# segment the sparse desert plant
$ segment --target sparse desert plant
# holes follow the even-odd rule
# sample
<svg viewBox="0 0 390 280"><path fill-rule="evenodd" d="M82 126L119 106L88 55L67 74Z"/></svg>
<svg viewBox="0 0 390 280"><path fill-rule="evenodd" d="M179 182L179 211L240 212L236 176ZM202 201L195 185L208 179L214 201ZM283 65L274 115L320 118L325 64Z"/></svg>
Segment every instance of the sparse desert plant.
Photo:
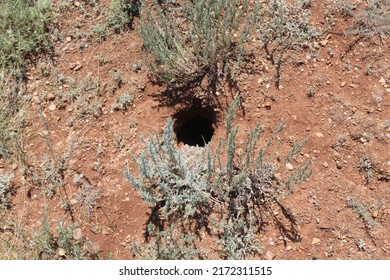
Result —
<svg viewBox="0 0 390 280"><path fill-rule="evenodd" d="M224 221L223 220L221 224L217 224L217 228L219 232L218 238L216 242L220 247L220 253L223 258L228 259L245 259L252 255L262 254L261 245L256 235L257 231L255 227L251 226L250 222L244 219L236 218L231 218L228 220Z"/></svg>
<svg viewBox="0 0 390 280"><path fill-rule="evenodd" d="M69 161L74 150L74 146L75 142L72 136L69 137L68 146L64 149L63 153L59 153L54 150L52 145L52 141L48 132L49 128L45 118L41 114L41 119L47 129L40 133L41 136L45 142L47 150L47 153L43 154L40 165L32 164L27 164L31 166L25 170L27 180L34 185L38 187L41 187L44 194L51 198L57 193L62 197L61 192L64 182L65 173L67 169ZM33 162L37 160L35 157L31 156L29 161Z"/></svg>
<svg viewBox="0 0 390 280"><path fill-rule="evenodd" d="M53 174L61 170L62 163L48 160L35 170L30 169L27 165L28 160L25 156L20 138L24 120L28 114L28 110L23 110L25 98L27 100L25 81L27 68L40 55L49 51L52 45L52 37L49 33L49 25L54 16L52 1L48 0L2 0L0 4L0 123L0 158L10 160L21 161L20 167L24 172L25 178L36 186L43 186L35 182L44 183L44 187L51 193L51 184L56 184L62 176ZM27 243L35 238L29 236L29 240L20 240L22 231L14 221L13 213L7 209L1 213L1 239L0 258L33 258L33 251L37 253L34 257L38 258L46 254L42 250L34 251ZM14 193L9 181L10 175L1 174L0 205L9 207L10 196ZM52 244L50 236L46 234L47 245L35 240L33 244L41 244L43 249Z"/></svg>
<svg viewBox="0 0 390 280"><path fill-rule="evenodd" d="M25 232L22 234L18 234L19 239L23 245L12 249L16 252L16 257L20 259L51 260L59 260L63 259L74 260L85 260L98 259L99 257L98 252L93 251L91 245L82 237L73 236L76 229L76 224L66 225L63 221L59 223L57 230L52 230L49 224L47 214L41 220L41 226L38 232L31 232L31 235Z"/></svg>
<svg viewBox="0 0 390 280"><path fill-rule="evenodd" d="M2 174L0 174L0 209L3 208L8 208L9 206L10 200L13 192L11 183L14 176L6 173Z"/></svg>
<svg viewBox="0 0 390 280"><path fill-rule="evenodd" d="M19 77L23 77L25 73L25 69L28 63L32 61L31 57L41 52L49 50L51 46L51 40L50 36L47 32L49 23L53 16L52 5L50 0L39 0L35 1L25 0L7 0L5 1L0 1L0 47L1 51L0 58L0 70L5 69L7 73L15 75Z"/></svg>
<svg viewBox="0 0 390 280"><path fill-rule="evenodd" d="M97 172L101 175L104 174L104 166L102 161L104 156L104 150L102 145L100 143L97 148L97 155L96 159L93 163L92 165L92 169Z"/></svg>
<svg viewBox="0 0 390 280"><path fill-rule="evenodd" d="M112 63L112 59L101 54L98 55L94 58L97 59L99 63L100 67L101 66Z"/></svg>
<svg viewBox="0 0 390 280"><path fill-rule="evenodd" d="M140 4L140 0L113 0L110 5L110 10L109 23L113 29L117 32L121 32L127 27L132 29L133 22L135 17L139 15Z"/></svg>
<svg viewBox="0 0 390 280"><path fill-rule="evenodd" d="M140 0L113 0L110 4L109 9L105 12L106 16L105 17L107 20L104 22L95 26L92 30L92 33L100 40L105 39L110 31L112 32L112 30L118 33L123 32L127 28L132 28L133 26L134 18L139 15L140 4Z"/></svg>
<svg viewBox="0 0 390 280"><path fill-rule="evenodd" d="M363 142L369 142L373 140L373 136L370 134L366 132L365 131L362 135L361 139L359 139Z"/></svg>
<svg viewBox="0 0 390 280"><path fill-rule="evenodd" d="M244 58L244 44L250 37L254 19L254 13L250 13L248 0L237 0L227 1L221 0L213 1L207 0L191 1L187 0L180 6L169 1L155 1L153 5L148 5L146 1L142 2L140 32L145 49L150 55L146 63L159 80L171 86L184 86L194 83L199 83L205 79L214 91L220 76L226 77L228 81L233 82L240 65Z"/></svg>
<svg viewBox="0 0 390 280"><path fill-rule="evenodd" d="M84 174L76 174L74 177L74 183L79 187L79 191L76 195L76 200L78 204L84 208L85 215L89 218L91 218L94 211L98 204L97 202L100 196L100 190L93 186L89 179L84 176Z"/></svg>
<svg viewBox="0 0 390 280"><path fill-rule="evenodd" d="M189 234L180 234L175 230L174 226L162 231L157 231L152 224L151 226L150 224L148 234L155 239L150 244L142 245L138 243L134 243L132 249L133 254L137 257L144 259L155 260L176 260L183 259L187 260L198 259L203 257L205 253L201 249L196 248L195 244L196 236Z"/></svg>
<svg viewBox="0 0 390 280"><path fill-rule="evenodd" d="M112 73L113 79L114 77L115 83L116 83L114 87L117 89L121 88L122 84L123 84L122 75L120 71L118 70L114 71Z"/></svg>
<svg viewBox="0 0 390 280"><path fill-rule="evenodd" d="M309 86L306 92L306 96L310 98L314 97L316 92L316 90L314 86Z"/></svg>
<svg viewBox="0 0 390 280"><path fill-rule="evenodd" d="M367 228L371 228L375 226L379 226L380 224L374 219L373 219L372 215L368 209L361 203L355 199L348 197L346 202L347 202L348 207L352 208L359 216L361 218L362 218Z"/></svg>
<svg viewBox="0 0 390 280"><path fill-rule="evenodd" d="M13 81L13 85L17 88L12 89L10 85L6 85L0 76L0 157L9 158L13 155L19 158L23 158L22 147L20 140L20 135L25 117L21 109L23 106L19 99L17 95L17 89L20 83L16 81Z"/></svg>
<svg viewBox="0 0 390 280"><path fill-rule="evenodd" d="M285 183L277 182L275 174L277 167L271 161L269 150L284 125L279 126L262 148L258 147L260 137L263 131L259 125L249 132L247 139L239 153L237 149L236 136L238 132L238 127L233 127L234 113L238 105L238 99L228 110L226 122L226 141L220 141L216 152L212 153L209 144L204 147L191 147L186 145L179 149L174 145L173 122L169 119L161 138L156 134L144 142L145 148L137 160L140 173L138 177L125 168L125 176L135 189L140 190L142 198L151 206L151 221L157 221L158 230L164 230L164 223L183 225L176 230L185 232L194 230L191 226L195 223L195 230L208 224L207 218L213 210L219 213L213 220L216 226L217 242L221 247L220 253L225 258L247 258L261 251L255 237L263 224L263 215L270 203L276 201L281 197L292 192L294 185L303 182L310 174L309 168L310 161L300 167L287 178ZM299 145L293 147L288 157L293 157ZM226 160L222 160L221 153L226 156ZM203 216L203 220L198 219Z"/></svg>
<svg viewBox="0 0 390 280"><path fill-rule="evenodd" d="M340 1L342 2L338 3L338 8L342 17L348 18L353 16L353 12L356 8L351 2L347 1Z"/></svg>
<svg viewBox="0 0 390 280"><path fill-rule="evenodd" d="M131 104L133 100L133 97L128 93L123 93L117 100L118 108L121 110L126 110L128 105L132 105Z"/></svg>
<svg viewBox="0 0 390 280"><path fill-rule="evenodd" d="M208 190L210 173L208 162L208 154L202 149L186 146L182 149L177 149L174 142L173 123L172 119L169 119L161 139L157 134L153 137L150 137L148 142L144 142L146 149L141 154L137 161L140 171L140 175L138 179L126 168L125 175L134 188L140 190L142 198L155 209L163 219L183 218L186 219L192 217L203 208L208 206L208 199L210 195Z"/></svg>
<svg viewBox="0 0 390 280"><path fill-rule="evenodd" d="M217 201L221 202L223 211L222 219L218 228L218 243L222 244L221 253L224 258L247 258L251 255L255 255L261 252L261 248L255 237L262 227L264 214L271 203L276 202L280 198L293 192L293 187L307 179L312 172L308 169L310 160L301 166L286 179L284 183L278 181L276 177L277 168L275 156L270 150L273 145L275 150L279 148L281 141L274 143L284 126L283 124L279 125L263 146L259 148L259 142L263 131L259 123L248 134L245 142L237 156L236 136L238 132L238 127L233 127L234 111L238 105L237 99L228 110L226 121L226 153L227 159L225 165L221 165L220 150L215 153L214 177L211 186L212 191ZM292 148L286 155L285 161L295 157L305 141L299 141Z"/></svg>
<svg viewBox="0 0 390 280"><path fill-rule="evenodd" d="M390 119L386 121L385 120L384 126L387 130L388 129L390 128Z"/></svg>
<svg viewBox="0 0 390 280"><path fill-rule="evenodd" d="M114 133L115 147L117 150L118 151L122 150L126 145L125 141L120 133L116 132Z"/></svg>
<svg viewBox="0 0 390 280"><path fill-rule="evenodd" d="M358 36L358 39L378 37L383 40L390 32L390 0L371 0L367 1L368 5L364 10L360 11L354 20L353 26L346 31L346 35L351 35Z"/></svg>
<svg viewBox="0 0 390 280"><path fill-rule="evenodd" d="M300 49L303 44L313 39L318 35L314 27L310 25L310 12L307 8L306 1L298 0L291 1L279 0L273 0L268 2L260 12L257 19L258 19L257 33L263 47L276 70L275 81L275 86L279 89L280 79L280 68L286 57L288 50L293 50Z"/></svg>
<svg viewBox="0 0 390 280"><path fill-rule="evenodd" d="M366 249L366 245L363 239L359 239L358 241L357 239L357 247L359 251L365 251Z"/></svg>
<svg viewBox="0 0 390 280"><path fill-rule="evenodd" d="M338 136L336 142L331 145L332 148L335 149L336 149L346 146L348 141L348 136L345 134L341 134L339 135Z"/></svg>
<svg viewBox="0 0 390 280"><path fill-rule="evenodd" d="M372 180L373 172L373 165L369 158L367 156L363 156L360 160L358 165L359 171L363 173L367 184Z"/></svg>
<svg viewBox="0 0 390 280"><path fill-rule="evenodd" d="M57 251L56 241L54 236L50 228L46 217L41 219L41 228L39 232L32 232L32 239L27 246L30 248L31 259L49 259L56 255Z"/></svg>
<svg viewBox="0 0 390 280"><path fill-rule="evenodd" d="M100 117L102 113L102 105L100 93L100 84L97 78L94 78L90 71L80 82L79 84L69 91L64 94L69 97L73 103L75 110L83 120L93 116L96 118Z"/></svg>
<svg viewBox="0 0 390 280"><path fill-rule="evenodd" d="M61 160L56 159L51 157L46 153L43 158L43 167L39 173L34 173L33 177L33 181L37 182L39 186L43 187L43 191L51 198L53 197L57 190L59 188L63 186L64 172L65 170L61 163Z"/></svg>

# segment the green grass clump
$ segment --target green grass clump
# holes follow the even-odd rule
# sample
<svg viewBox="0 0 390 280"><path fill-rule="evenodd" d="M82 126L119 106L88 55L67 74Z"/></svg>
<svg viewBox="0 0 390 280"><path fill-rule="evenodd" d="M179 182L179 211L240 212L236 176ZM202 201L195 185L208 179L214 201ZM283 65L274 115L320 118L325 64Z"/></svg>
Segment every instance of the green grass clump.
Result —
<svg viewBox="0 0 390 280"><path fill-rule="evenodd" d="M7 0L5 1L0 1L0 70L5 71L9 73L20 77L24 76L26 67L32 60L33 56L46 51L51 48L51 39L48 33L48 24L53 17L52 6L50 0L39 0L35 1L27 0Z"/></svg>

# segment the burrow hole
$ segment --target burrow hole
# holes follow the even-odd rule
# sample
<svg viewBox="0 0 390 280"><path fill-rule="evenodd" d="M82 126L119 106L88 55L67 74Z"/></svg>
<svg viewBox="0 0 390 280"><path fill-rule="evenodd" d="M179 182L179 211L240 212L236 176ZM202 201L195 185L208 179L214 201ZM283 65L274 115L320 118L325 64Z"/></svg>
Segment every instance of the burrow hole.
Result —
<svg viewBox="0 0 390 280"><path fill-rule="evenodd" d="M204 107L196 103L200 102L197 102L189 107L179 111L173 116L174 122L174 129L176 136L177 142L185 144L191 146L197 146L202 147L209 143L212 139L216 126L216 113L212 107Z"/></svg>

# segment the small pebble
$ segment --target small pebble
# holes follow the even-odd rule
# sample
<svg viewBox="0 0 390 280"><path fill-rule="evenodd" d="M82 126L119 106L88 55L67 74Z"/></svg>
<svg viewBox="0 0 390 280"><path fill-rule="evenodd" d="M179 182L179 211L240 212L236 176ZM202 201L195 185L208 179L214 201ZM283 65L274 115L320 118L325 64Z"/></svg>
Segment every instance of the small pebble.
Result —
<svg viewBox="0 0 390 280"><path fill-rule="evenodd" d="M49 110L52 111L54 111L56 109L56 105L53 103L52 102L49 106Z"/></svg>
<svg viewBox="0 0 390 280"><path fill-rule="evenodd" d="M65 250L63 248L59 248L58 251L58 255L61 256L65 256Z"/></svg>
<svg viewBox="0 0 390 280"><path fill-rule="evenodd" d="M73 239L76 240L80 240L82 237L82 232L80 228L77 228L73 230Z"/></svg>
<svg viewBox="0 0 390 280"><path fill-rule="evenodd" d="M32 99L36 104L41 104L41 101L38 96L33 96Z"/></svg>
<svg viewBox="0 0 390 280"><path fill-rule="evenodd" d="M317 138L323 138L323 133L318 132L315 134Z"/></svg>
<svg viewBox="0 0 390 280"><path fill-rule="evenodd" d="M310 244L315 245L316 245L320 243L322 241L318 238L313 238L312 243Z"/></svg>
<svg viewBox="0 0 390 280"><path fill-rule="evenodd" d="M45 96L45 100L49 101L53 101L55 99L55 95L54 94L50 92L51 93L49 93Z"/></svg>

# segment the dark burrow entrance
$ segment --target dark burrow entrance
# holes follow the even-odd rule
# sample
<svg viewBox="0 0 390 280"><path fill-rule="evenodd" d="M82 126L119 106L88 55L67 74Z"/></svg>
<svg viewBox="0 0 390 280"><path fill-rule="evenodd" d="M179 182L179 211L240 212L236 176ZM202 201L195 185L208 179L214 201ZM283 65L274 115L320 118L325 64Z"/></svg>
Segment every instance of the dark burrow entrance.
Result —
<svg viewBox="0 0 390 280"><path fill-rule="evenodd" d="M212 107L205 108L199 105L193 105L189 108L185 109L178 112L173 116L175 123L174 129L176 136L178 142L192 146L197 146L202 147L211 141L215 130L216 114Z"/></svg>

